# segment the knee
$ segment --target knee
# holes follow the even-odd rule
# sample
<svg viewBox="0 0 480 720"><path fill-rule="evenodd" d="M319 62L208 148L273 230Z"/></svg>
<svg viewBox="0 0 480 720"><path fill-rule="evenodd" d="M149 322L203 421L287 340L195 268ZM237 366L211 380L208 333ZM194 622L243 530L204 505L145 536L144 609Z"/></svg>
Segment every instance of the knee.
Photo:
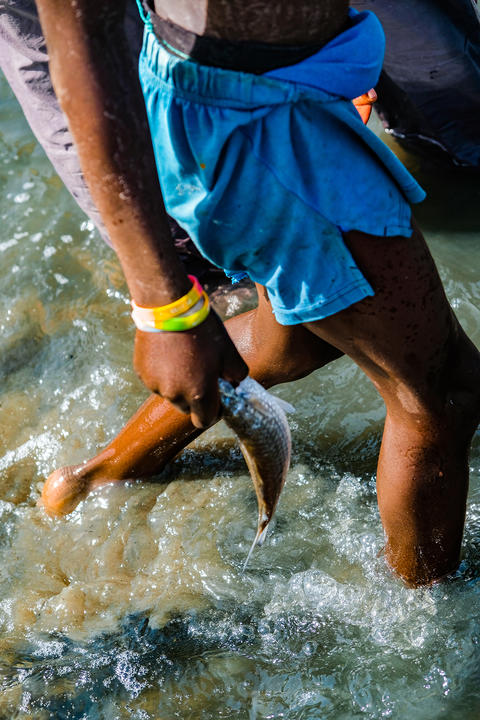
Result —
<svg viewBox="0 0 480 720"><path fill-rule="evenodd" d="M282 329L275 338L270 337L256 343L256 351L249 364L251 375L266 387L271 387L277 384L294 381L305 377L343 354L332 346L324 343L300 326L295 326L294 330L289 328L286 332Z"/></svg>
<svg viewBox="0 0 480 720"><path fill-rule="evenodd" d="M480 353L460 328L459 335L451 359L446 369L447 383L445 398L445 412L447 418L471 438L480 421Z"/></svg>
<svg viewBox="0 0 480 720"><path fill-rule="evenodd" d="M316 336L301 325L283 326L274 321L271 308L261 307L233 318L226 322L227 329L238 350L249 367L249 374L266 387L302 378L331 361L341 356L342 352Z"/></svg>
<svg viewBox="0 0 480 720"><path fill-rule="evenodd" d="M478 426L480 421L480 385L477 380L476 386L473 386L468 383L458 384L453 383L447 394L445 406L445 417L449 427L470 441Z"/></svg>

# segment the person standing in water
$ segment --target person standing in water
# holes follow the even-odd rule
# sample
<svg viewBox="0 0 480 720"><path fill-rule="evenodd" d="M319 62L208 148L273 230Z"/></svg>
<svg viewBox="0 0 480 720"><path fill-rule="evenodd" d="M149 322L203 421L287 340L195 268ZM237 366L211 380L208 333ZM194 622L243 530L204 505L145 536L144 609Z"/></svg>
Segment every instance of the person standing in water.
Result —
<svg viewBox="0 0 480 720"><path fill-rule="evenodd" d="M468 451L480 414L479 353L465 335L448 304L434 263L407 204L422 200L424 193L391 153L363 125L350 100L376 85L383 55L383 34L373 14L349 12L347 0L277 0L155 0L155 8L140 7L146 26L139 70L154 148L148 148L144 101L122 37L123 3L104 0L36 0L50 57L54 86L76 142L87 182L121 263L136 309L135 367L148 388L159 395L148 400L105 452L78 471L58 471L47 481L43 495L47 508L67 511L95 483L154 472L219 415L218 377L237 383L248 373L267 386L299 378L346 353L363 369L384 399L387 413L377 473L378 502L386 539L386 561L411 586L435 582L456 568L459 559L468 483ZM227 322L228 333L202 297L193 322L184 311L194 290L172 248L164 205L209 259L230 272L247 272L259 289L259 308ZM179 332L163 325L166 308L175 301L189 329ZM153 318L158 332L152 332L144 317ZM81 481L72 496L72 477Z"/></svg>

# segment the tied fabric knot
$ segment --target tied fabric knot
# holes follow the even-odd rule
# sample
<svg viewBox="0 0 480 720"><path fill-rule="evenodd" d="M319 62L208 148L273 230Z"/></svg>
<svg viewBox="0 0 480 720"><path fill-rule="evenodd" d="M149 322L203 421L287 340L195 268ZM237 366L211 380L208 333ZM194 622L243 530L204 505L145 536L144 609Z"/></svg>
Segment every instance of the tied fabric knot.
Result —
<svg viewBox="0 0 480 720"><path fill-rule="evenodd" d="M351 100L367 92L377 84L383 64L385 49L385 35L381 24L375 14L369 11L359 12L350 7L349 12L350 26L324 46L312 56L298 63L266 72L265 76L317 89L329 94Z"/></svg>

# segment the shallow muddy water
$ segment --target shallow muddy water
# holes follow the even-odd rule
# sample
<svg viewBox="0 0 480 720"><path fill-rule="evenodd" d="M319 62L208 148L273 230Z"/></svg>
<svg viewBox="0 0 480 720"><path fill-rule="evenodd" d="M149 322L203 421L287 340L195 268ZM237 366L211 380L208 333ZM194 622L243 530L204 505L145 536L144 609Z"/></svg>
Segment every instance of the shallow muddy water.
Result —
<svg viewBox="0 0 480 720"><path fill-rule="evenodd" d="M305 380L275 390L297 408L292 418L293 460L284 492L264 548L255 551L246 574L240 572L256 527L256 501L244 462L230 433L222 423L189 447L155 482L110 486L96 491L67 518L51 520L36 505L43 479L58 465L80 462L102 448L147 395L131 369L132 331L125 285L117 262L69 197L34 140L4 81L0 78L0 258L0 517L0 718L146 719L209 718L316 720L320 718L393 718L469 720L480 716L480 436L476 433L471 460L471 481L462 565L453 579L429 590L409 591L386 570L381 554L383 539L375 500L374 474L384 409L373 388L345 358ZM416 213L437 261L451 302L473 340L480 343L480 183L432 170L398 150L431 195Z"/></svg>

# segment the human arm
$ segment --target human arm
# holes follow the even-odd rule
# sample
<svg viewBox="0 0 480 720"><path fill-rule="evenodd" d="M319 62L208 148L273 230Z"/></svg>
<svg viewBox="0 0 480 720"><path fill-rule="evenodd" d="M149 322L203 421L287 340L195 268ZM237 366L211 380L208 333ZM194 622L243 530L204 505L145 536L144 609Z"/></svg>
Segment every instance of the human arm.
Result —
<svg viewBox="0 0 480 720"><path fill-rule="evenodd" d="M138 77L130 60L123 33L124 0L36 0L48 50L53 85L74 137L84 174L120 261L131 295L139 305L149 307L166 305L189 291L190 283L173 247L166 219ZM185 411L191 411L193 423L200 426L208 425L217 417L219 409L217 378L222 376L236 383L243 378L247 370L216 315L212 311L204 323L184 333L136 333L134 368L148 387L169 399Z"/></svg>

